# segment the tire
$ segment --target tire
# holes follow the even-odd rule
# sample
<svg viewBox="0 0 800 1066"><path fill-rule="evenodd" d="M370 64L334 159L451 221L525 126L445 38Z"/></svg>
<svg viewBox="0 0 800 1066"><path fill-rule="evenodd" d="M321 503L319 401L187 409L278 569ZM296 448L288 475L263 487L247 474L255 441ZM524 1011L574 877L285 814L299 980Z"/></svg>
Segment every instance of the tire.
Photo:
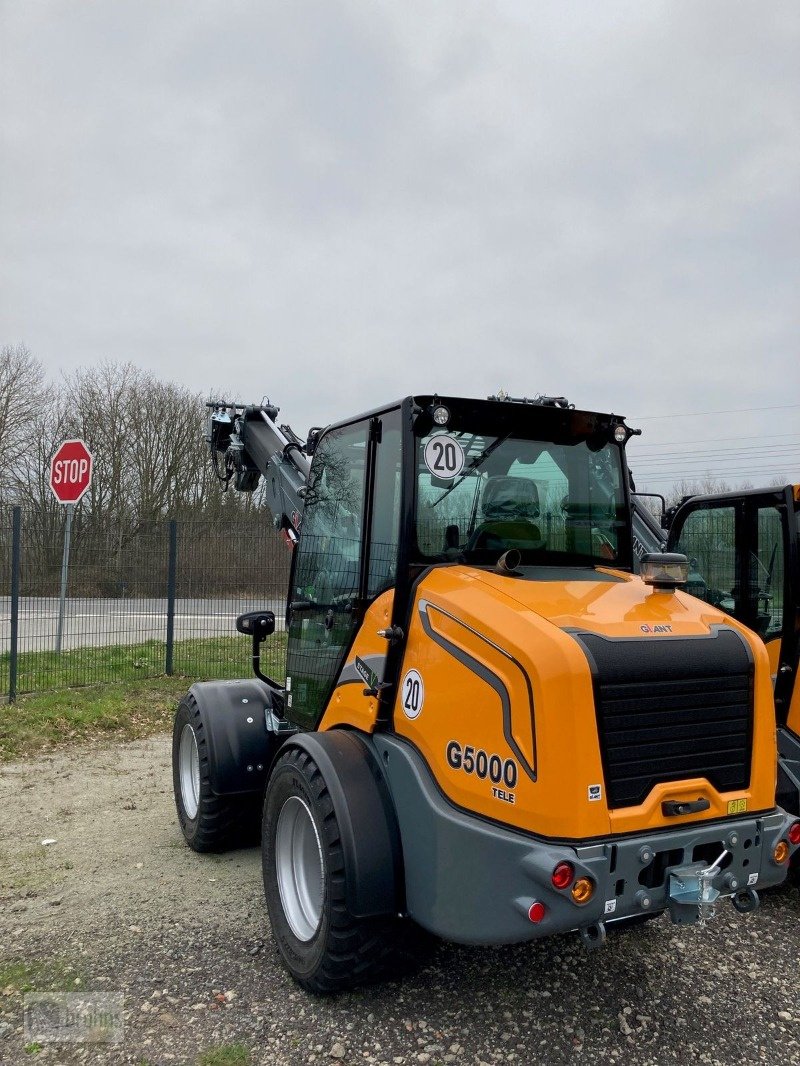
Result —
<svg viewBox="0 0 800 1066"><path fill-rule="evenodd" d="M278 758L266 789L262 827L262 863L266 901L274 938L287 969L300 985L313 993L331 993L407 972L414 967L432 940L410 920L391 915L357 919L346 906L347 881L338 823L326 782L313 758L302 749L289 748Z"/></svg>
<svg viewBox="0 0 800 1066"><path fill-rule="evenodd" d="M208 747L201 713L196 701L190 693L180 701L174 723L172 753L173 786L178 818L183 835L188 845L197 852L218 852L235 848L253 846L258 843L260 831L261 794L243 796L217 796L211 791Z"/></svg>

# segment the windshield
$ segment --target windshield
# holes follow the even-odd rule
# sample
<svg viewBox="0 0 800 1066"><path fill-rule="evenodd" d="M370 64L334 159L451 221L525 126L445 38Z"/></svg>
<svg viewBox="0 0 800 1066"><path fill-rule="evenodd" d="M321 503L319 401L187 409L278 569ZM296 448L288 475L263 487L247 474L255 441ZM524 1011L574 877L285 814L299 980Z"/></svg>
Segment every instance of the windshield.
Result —
<svg viewBox="0 0 800 1066"><path fill-rule="evenodd" d="M520 438L509 433L497 436L436 429L418 440L416 529L419 552L427 560L494 564L503 552L514 547L522 552L523 564L627 564L629 553L629 520L623 488L623 468L620 448L612 442L582 439L555 442Z"/></svg>

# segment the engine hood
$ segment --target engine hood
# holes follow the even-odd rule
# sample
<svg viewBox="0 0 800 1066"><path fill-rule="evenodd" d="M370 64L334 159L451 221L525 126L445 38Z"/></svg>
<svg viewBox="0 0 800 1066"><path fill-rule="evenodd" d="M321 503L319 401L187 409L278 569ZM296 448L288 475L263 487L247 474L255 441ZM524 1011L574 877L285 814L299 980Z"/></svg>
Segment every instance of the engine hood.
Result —
<svg viewBox="0 0 800 1066"><path fill-rule="evenodd" d="M657 637L706 635L712 626L732 621L724 613L681 591L658 591L647 585L637 576L607 569L526 567L520 569L520 576L502 575L494 571L469 568L470 579L479 581L561 629L590 631L613 637Z"/></svg>
<svg viewBox="0 0 800 1066"><path fill-rule="evenodd" d="M525 568L519 577L458 565L432 568L417 582L393 724L398 733L412 742L431 766L444 793L458 806L550 838L573 839L664 828L676 823L663 809L663 802L708 800L708 807L692 820L706 821L774 807L776 754L774 708L766 650L754 635L720 611L682 592L657 592L631 573L587 568ZM729 786L719 765L728 749L718 742L720 710L716 692L735 687L722 698L736 703L739 779ZM450 763L448 753L458 748L495 766L508 766L508 788ZM416 679L425 696L420 713L403 705L406 687ZM623 790L619 780L632 776L647 778Z"/></svg>

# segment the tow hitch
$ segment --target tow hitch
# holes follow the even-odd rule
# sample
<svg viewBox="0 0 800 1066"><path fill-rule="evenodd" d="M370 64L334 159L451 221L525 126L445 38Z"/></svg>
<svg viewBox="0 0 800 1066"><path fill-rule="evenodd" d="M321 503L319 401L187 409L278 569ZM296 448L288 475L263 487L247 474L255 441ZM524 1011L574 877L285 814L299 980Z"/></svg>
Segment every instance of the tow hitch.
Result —
<svg viewBox="0 0 800 1066"><path fill-rule="evenodd" d="M700 862L676 868L670 872L669 880L668 903L672 921L677 924L689 924L706 921L714 917L715 905L720 895L719 891L713 887L713 880L719 871L720 865L729 853L725 848L722 852L713 864L707 866Z"/></svg>

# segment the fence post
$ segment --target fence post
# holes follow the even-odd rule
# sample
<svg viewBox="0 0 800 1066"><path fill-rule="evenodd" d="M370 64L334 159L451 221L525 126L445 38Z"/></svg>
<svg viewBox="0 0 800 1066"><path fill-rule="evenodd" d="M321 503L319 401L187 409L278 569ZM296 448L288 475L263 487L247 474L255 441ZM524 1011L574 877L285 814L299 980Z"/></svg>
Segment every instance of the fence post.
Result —
<svg viewBox="0 0 800 1066"><path fill-rule="evenodd" d="M8 697L9 703L13 703L16 698L18 663L19 588L20 584L21 534L21 509L18 505L12 509L12 543L11 576L10 631L9 679L9 688Z"/></svg>
<svg viewBox="0 0 800 1066"><path fill-rule="evenodd" d="M169 543L167 589L166 650L165 673L169 676L173 674L174 632L176 587L177 555L177 521L173 518L169 523Z"/></svg>

